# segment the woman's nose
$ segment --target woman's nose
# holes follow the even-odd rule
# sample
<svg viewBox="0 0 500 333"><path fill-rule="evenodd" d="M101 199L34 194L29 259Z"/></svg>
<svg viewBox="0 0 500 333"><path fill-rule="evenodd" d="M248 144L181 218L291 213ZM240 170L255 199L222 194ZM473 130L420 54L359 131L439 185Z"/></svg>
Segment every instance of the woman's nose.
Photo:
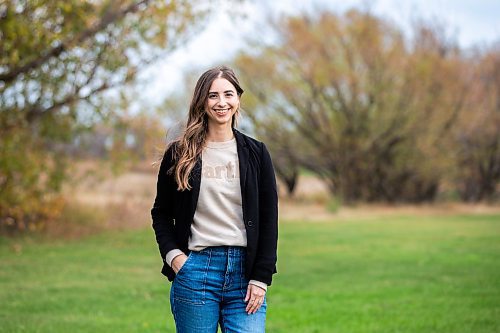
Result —
<svg viewBox="0 0 500 333"><path fill-rule="evenodd" d="M218 105L221 106L225 106L226 104L226 102L225 97L221 96L218 101Z"/></svg>

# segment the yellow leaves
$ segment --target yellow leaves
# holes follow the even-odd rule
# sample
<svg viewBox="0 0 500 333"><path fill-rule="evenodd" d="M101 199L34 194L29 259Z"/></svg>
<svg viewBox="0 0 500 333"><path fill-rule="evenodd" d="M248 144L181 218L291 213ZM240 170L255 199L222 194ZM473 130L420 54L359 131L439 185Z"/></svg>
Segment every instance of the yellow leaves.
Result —
<svg viewBox="0 0 500 333"><path fill-rule="evenodd" d="M57 176L61 172L58 168L58 162L49 154L43 151L43 145L30 137L30 132L21 128L17 128L9 132L2 132L2 137L0 167L2 178L0 182L0 224L8 228L22 230L37 230L43 227L45 222L56 218L61 212L63 200L49 184L53 175Z"/></svg>
<svg viewBox="0 0 500 333"><path fill-rule="evenodd" d="M159 54L166 54L187 40L194 28L199 27L211 3L204 5L192 0L148 0L34 0L8 2L7 14L0 19L1 36L0 53L0 109L0 157L0 225L13 218L20 228L25 221L33 221L38 225L61 209L56 198L62 182L67 180L63 146L76 137L81 126L92 126L97 118L113 118L128 107L132 97L127 95L126 104L112 110L108 107L110 102L98 94L111 87L118 89L135 78L138 70L154 60ZM126 160L147 150L144 145L153 139L137 127L134 134L135 147L127 147L128 132L117 129L111 157L117 160ZM90 103L80 109L82 99Z"/></svg>

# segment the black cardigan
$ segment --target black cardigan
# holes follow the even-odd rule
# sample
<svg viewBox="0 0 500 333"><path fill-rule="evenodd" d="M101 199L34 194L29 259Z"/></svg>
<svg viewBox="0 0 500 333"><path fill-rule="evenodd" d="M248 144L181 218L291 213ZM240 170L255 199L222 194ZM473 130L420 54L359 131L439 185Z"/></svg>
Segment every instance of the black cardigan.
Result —
<svg viewBox="0 0 500 333"><path fill-rule="evenodd" d="M271 285L272 275L276 272L278 225L278 202L275 176L270 156L264 144L233 129L237 145L237 151L239 160L240 180L243 216L247 237L246 260L246 278L256 280ZM201 157L197 161L189 179L192 190L178 191L176 182L173 175L166 173L173 164L173 150L171 145L165 153L159 171L157 185L157 193L151 213L153 222L153 227L163 263L162 273L171 281L175 278L175 273L165 261L165 257L168 252L177 248L188 254L188 242L190 235L190 227L196 210L200 187L202 162Z"/></svg>

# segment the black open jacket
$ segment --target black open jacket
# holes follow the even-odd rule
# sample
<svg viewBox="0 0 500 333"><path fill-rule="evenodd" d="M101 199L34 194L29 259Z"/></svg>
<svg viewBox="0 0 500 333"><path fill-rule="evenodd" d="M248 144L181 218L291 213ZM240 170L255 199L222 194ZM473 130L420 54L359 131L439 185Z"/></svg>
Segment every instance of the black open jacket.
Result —
<svg viewBox="0 0 500 333"><path fill-rule="evenodd" d="M278 202L275 176L270 156L264 144L233 129L237 145L239 164L243 217L247 235L246 262L246 278L256 280L271 285L272 275L276 272L278 225ZM200 187L202 164L202 159L199 157L189 179L192 190L177 191L177 185L173 173L167 172L173 164L173 150L172 145L165 153L159 171L157 185L157 193L151 213L153 222L153 227L163 263L162 273L171 281L175 278L175 273L165 261L166 254L173 249L179 249L188 254L188 242L190 235L190 227L196 210Z"/></svg>

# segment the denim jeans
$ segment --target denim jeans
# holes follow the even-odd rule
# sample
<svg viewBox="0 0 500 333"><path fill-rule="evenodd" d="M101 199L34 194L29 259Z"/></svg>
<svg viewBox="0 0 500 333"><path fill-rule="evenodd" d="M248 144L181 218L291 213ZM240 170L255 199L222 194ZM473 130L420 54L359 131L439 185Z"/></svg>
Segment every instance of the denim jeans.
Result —
<svg viewBox="0 0 500 333"><path fill-rule="evenodd" d="M178 333L216 333L218 324L223 332L254 333L265 332L266 309L267 305L265 297L261 308L254 314L247 314L245 310L247 304L244 301L247 291L248 281L245 277L245 248L225 246L209 247L198 252L193 251L189 254L188 258L177 274L172 284L170 294L171 309L176 323L176 329Z"/></svg>

